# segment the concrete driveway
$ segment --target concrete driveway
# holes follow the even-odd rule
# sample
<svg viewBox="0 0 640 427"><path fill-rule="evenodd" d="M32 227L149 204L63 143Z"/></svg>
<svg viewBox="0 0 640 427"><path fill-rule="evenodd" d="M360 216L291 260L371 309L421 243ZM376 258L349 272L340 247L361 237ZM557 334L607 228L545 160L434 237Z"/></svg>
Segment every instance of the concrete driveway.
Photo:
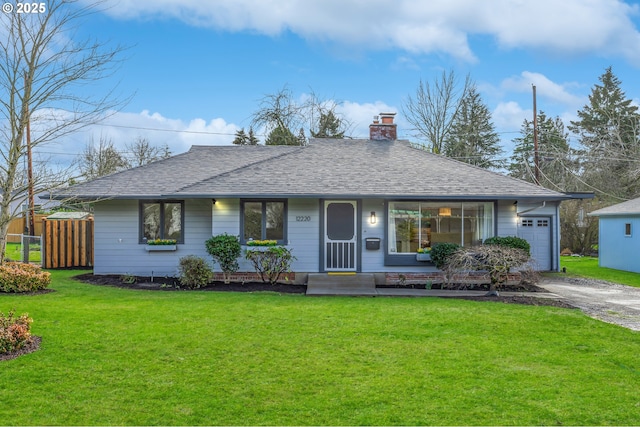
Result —
<svg viewBox="0 0 640 427"><path fill-rule="evenodd" d="M561 297L570 304L578 308L591 317L610 323L616 324L635 331L640 331L640 288L627 286L606 282L587 279L569 278L545 278L538 284L548 291Z"/></svg>

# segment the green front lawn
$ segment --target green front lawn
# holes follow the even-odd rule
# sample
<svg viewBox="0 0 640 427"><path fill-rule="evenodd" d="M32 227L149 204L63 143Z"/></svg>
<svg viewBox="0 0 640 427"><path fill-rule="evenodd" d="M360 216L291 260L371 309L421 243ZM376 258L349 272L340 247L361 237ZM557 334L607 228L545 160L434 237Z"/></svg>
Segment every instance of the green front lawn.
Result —
<svg viewBox="0 0 640 427"><path fill-rule="evenodd" d="M88 285L69 279L78 272L54 271L52 287L56 292L34 296L0 294L0 311L28 312L34 319L33 333L44 338L41 351L0 363L0 421L6 425L640 425L640 334L586 317L578 310L434 298L312 297L263 293L137 291Z"/></svg>
<svg viewBox="0 0 640 427"><path fill-rule="evenodd" d="M577 277L593 278L636 287L640 287L640 274L607 268L599 267L598 262L598 258L590 257L570 257L564 256L560 258L561 268L566 268L567 275Z"/></svg>

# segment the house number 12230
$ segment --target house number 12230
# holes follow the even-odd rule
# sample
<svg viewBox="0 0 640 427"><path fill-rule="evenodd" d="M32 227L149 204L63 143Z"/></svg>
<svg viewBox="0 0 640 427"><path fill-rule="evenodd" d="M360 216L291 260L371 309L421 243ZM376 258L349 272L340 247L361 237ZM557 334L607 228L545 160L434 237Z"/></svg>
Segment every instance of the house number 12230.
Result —
<svg viewBox="0 0 640 427"><path fill-rule="evenodd" d="M296 221L299 222L310 222L311 220L311 216L296 216Z"/></svg>

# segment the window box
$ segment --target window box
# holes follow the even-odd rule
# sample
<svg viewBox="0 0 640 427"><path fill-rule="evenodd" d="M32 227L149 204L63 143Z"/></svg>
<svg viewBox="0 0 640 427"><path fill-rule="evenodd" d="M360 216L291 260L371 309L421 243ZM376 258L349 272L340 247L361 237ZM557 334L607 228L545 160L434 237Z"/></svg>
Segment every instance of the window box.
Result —
<svg viewBox="0 0 640 427"><path fill-rule="evenodd" d="M174 245L147 245L149 244L145 245L145 250L149 252L162 251L176 251L177 249L177 245L173 244Z"/></svg>
<svg viewBox="0 0 640 427"><path fill-rule="evenodd" d="M431 261L431 257L430 253L417 253L416 256L416 260L419 261L423 262L426 261Z"/></svg>

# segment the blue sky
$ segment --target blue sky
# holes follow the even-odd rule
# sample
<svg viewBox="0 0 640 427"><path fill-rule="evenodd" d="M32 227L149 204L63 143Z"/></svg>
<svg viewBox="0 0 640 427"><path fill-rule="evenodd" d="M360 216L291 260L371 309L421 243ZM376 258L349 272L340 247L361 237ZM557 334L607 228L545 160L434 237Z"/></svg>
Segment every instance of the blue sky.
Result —
<svg viewBox="0 0 640 427"><path fill-rule="evenodd" d="M168 144L174 154L186 151L193 144L230 144L237 129L248 126L261 98L287 87L300 99L312 91L320 97L341 103L339 110L353 125L350 136L367 138L372 116L384 111L396 111L400 138L414 139L400 109L407 96L414 94L420 80L432 81L445 70L453 70L462 79L467 73L474 80L500 134L505 149L508 153L525 119L532 120L532 85L536 84L538 109L569 122L587 102L589 93L607 67L611 66L628 97L640 105L640 4L635 1L603 0L540 0L535 2L520 0L397 0L392 2L377 0L107 0L107 9L91 16L79 29L76 37L92 37L108 43L128 46L118 73L85 90L95 93L105 92L115 85L123 96L133 94L131 101L102 125L91 127L61 142L49 151L70 156L80 153L90 138L109 137L119 148L141 136L149 139L154 145Z"/></svg>

